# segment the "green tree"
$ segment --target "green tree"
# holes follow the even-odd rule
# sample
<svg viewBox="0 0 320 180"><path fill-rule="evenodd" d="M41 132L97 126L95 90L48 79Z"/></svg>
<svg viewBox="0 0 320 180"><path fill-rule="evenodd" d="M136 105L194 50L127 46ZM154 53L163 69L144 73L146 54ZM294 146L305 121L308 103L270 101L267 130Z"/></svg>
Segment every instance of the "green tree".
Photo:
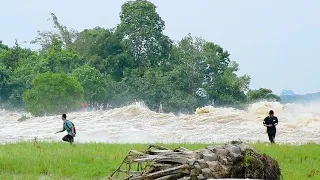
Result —
<svg viewBox="0 0 320 180"><path fill-rule="evenodd" d="M86 57L95 56L99 56L103 58L104 59L110 56L115 55L116 55L123 52L123 48L121 42L111 30L102 28L100 27L95 27L97 28L90 29L86 29L79 33L76 40L75 39L74 46L75 50L81 55Z"/></svg>
<svg viewBox="0 0 320 180"><path fill-rule="evenodd" d="M246 102L246 96L244 92L247 90L250 82L250 77L246 75L238 77L236 73L239 69L237 63L229 59L230 54L221 47L211 42L208 42L201 38L193 37L189 34L188 36L179 41L173 53L176 59L171 63L176 64L174 69L175 73L175 77L178 81L179 87L189 94L199 99L207 99L208 103L213 102L217 105L232 105ZM199 92L200 90L204 96L200 96L195 92Z"/></svg>
<svg viewBox="0 0 320 180"><path fill-rule="evenodd" d="M83 95L84 91L81 85L75 77L70 77L65 74L61 73L43 73L35 77L33 81L33 86L30 90L25 91L23 99L29 112L36 116L41 116L46 114L61 114L61 113L78 109L83 101Z"/></svg>
<svg viewBox="0 0 320 180"><path fill-rule="evenodd" d="M246 102L246 97L245 92L248 88L250 82L250 78L248 75L240 76L240 77L236 74L239 69L237 63L233 61L231 61L225 70L217 74L211 74L210 79L205 85L205 88L208 89L208 93L210 97L211 100L213 100L215 105L220 106L237 105L242 104Z"/></svg>
<svg viewBox="0 0 320 180"><path fill-rule="evenodd" d="M8 98L9 95L8 90L6 84L8 81L9 77L6 67L5 69L5 65L0 61L0 103L4 103Z"/></svg>
<svg viewBox="0 0 320 180"><path fill-rule="evenodd" d="M31 88L32 86L32 81L34 77L42 73L49 72L50 72L50 70L48 62L43 59L39 58L39 56L35 53L31 55L24 59L19 62L19 67L15 68L11 76L10 77L10 82L9 82L11 90L9 99L9 103L15 106L16 107L23 107L24 105L23 98L23 94L26 90Z"/></svg>
<svg viewBox="0 0 320 180"><path fill-rule="evenodd" d="M142 68L150 66L154 67L160 65L168 58L171 46L171 41L168 37L163 34L165 24L164 22L156 11L156 6L150 2L146 0L138 0L134 1L129 1L123 4L121 9L120 18L121 22L117 28L117 33L121 38L128 49L135 62L136 65L141 73Z"/></svg>
<svg viewBox="0 0 320 180"><path fill-rule="evenodd" d="M7 45L3 44L2 40L0 40L0 51L3 50L8 50L9 48Z"/></svg>
<svg viewBox="0 0 320 180"><path fill-rule="evenodd" d="M130 71L129 74L126 74L124 80L119 84L122 84L121 89L122 92L121 95L116 95L118 101L122 101L133 102L134 100L138 101L142 101L152 110L157 110L161 102L164 112L175 112L180 111L185 113L189 112L193 112L197 105L196 98L184 91L180 89L180 85L177 81L175 71L164 72L159 68L151 68L145 71L144 76L140 76L138 70Z"/></svg>
<svg viewBox="0 0 320 180"><path fill-rule="evenodd" d="M42 48L42 50L47 50L52 44L55 39L61 40L63 48L71 48L73 47L73 43L77 37L78 33L76 30L72 29L68 30L68 28L60 23L58 19L55 14L51 13L51 18L49 19L53 22L53 26L56 31L40 31L36 32L39 34L31 41L31 44L39 44Z"/></svg>
<svg viewBox="0 0 320 180"><path fill-rule="evenodd" d="M105 75L110 73L115 80L120 81L123 77L123 72L124 70L132 67L133 65L132 59L126 51L119 39L115 34L115 33L110 30L99 27L92 29L86 29L79 33L79 35L74 43L74 47L77 53L85 57L89 65L95 68Z"/></svg>
<svg viewBox="0 0 320 180"><path fill-rule="evenodd" d="M260 88L257 90L249 90L247 93L248 102L250 102L250 103L262 100L263 100L280 101L280 97L272 92L272 90L265 88Z"/></svg>
<svg viewBox="0 0 320 180"><path fill-rule="evenodd" d="M40 54L39 58L48 63L51 72L55 73L59 73L61 72L66 73L70 73L76 68L84 64L85 63L84 59L80 56L72 49L63 49L62 43L63 42L58 39L53 39L52 43L48 47L48 49L44 51Z"/></svg>
<svg viewBox="0 0 320 180"><path fill-rule="evenodd" d="M179 84L176 79L172 78L175 72L170 71L168 72L162 72L161 70L153 68L147 71L144 76L144 81L147 82L147 88L141 92L147 94L146 100L148 103L149 107L151 107L155 110L159 109L160 102L163 106L164 112L180 112L187 113L194 112L194 110L197 106L197 102L196 97L189 93L179 88Z"/></svg>
<svg viewBox="0 0 320 180"><path fill-rule="evenodd" d="M205 59L205 55L203 52L203 48L205 41L202 39L197 37L193 38L190 33L188 36L179 41L177 45L177 49L174 55L175 55L176 60L173 62L177 64L174 68L177 73L178 77L176 77L179 82L178 83L182 85L184 89L180 89L185 91L189 94L194 96L197 89L201 87L204 80L204 73L205 65L202 63Z"/></svg>
<svg viewBox="0 0 320 180"><path fill-rule="evenodd" d="M16 43L12 48L6 48L2 50L0 50L0 78L1 84L0 82L1 88L0 86L1 96L2 102L5 102L10 104L14 106L20 106L22 103L21 99L22 101L21 95L23 91L24 87L22 84L22 86L16 83L15 72L20 66L22 64L29 58L35 56L37 56L36 52L32 51L33 50L21 48L17 42ZM25 77L23 76L17 78L22 79Z"/></svg>
<svg viewBox="0 0 320 180"><path fill-rule="evenodd" d="M86 102L102 103L105 101L108 96L107 91L107 85L105 80L100 72L94 68L87 65L85 65L74 70L72 74L74 76L75 76L82 86L83 86L84 90L84 97Z"/></svg>
<svg viewBox="0 0 320 180"><path fill-rule="evenodd" d="M23 60L36 53L37 52L31 51L33 50L21 48L17 42L16 40L15 46L11 47L13 48L4 49L1 51L0 52L0 63L1 61L7 70L12 71L18 66L19 61Z"/></svg>
<svg viewBox="0 0 320 180"><path fill-rule="evenodd" d="M92 102L107 102L117 107L136 101L144 101L150 109L156 110L161 102L165 112L194 112L196 107L207 105L224 106L236 106L261 99L274 99L279 100L279 98L267 89L249 90L250 79L249 75L238 75L239 64L231 60L229 52L219 45L198 37L192 37L190 33L175 44L164 33L165 23L157 12L154 4L146 0L135 0L124 3L121 8L120 17L120 24L114 28L107 29L100 27L85 29L79 33L61 24L56 16L52 13L53 30L47 31L38 31L38 36L31 42L40 44L42 48L39 52L21 48L18 43L13 47L9 47L0 41L0 102L17 106L27 103L27 109L37 115L42 115L46 113L55 113L73 109L79 105L80 101L84 100ZM71 91L63 88L70 87Z"/></svg>

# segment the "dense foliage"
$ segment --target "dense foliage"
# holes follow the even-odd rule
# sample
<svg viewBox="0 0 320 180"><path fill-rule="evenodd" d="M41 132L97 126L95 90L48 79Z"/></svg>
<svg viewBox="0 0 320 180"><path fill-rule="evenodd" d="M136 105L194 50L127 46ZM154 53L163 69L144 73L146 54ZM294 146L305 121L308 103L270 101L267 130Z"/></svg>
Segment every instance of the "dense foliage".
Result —
<svg viewBox="0 0 320 180"><path fill-rule="evenodd" d="M257 90L249 90L247 94L247 97L249 102L253 102L257 100L267 100L276 101L280 101L280 97L272 93L273 92L269 89L263 88L261 88Z"/></svg>
<svg viewBox="0 0 320 180"><path fill-rule="evenodd" d="M58 113L60 114L66 111L79 109L80 106L83 101L83 88L79 82L77 81L75 77L69 76L62 73L44 73L36 76L33 81L33 87L25 91L23 99L27 105L27 110L33 113L34 115L39 116L47 114L54 114Z"/></svg>
<svg viewBox="0 0 320 180"><path fill-rule="evenodd" d="M246 94L249 89L250 77L246 75L238 76L239 65L230 59L230 54L220 46L216 44L197 37L193 37L189 34L178 42L174 42L164 34L165 23L157 12L154 4L145 0L137 0L124 3L121 9L120 17L121 23L113 29L108 29L97 27L79 32L61 25L55 15L51 14L55 31L39 31L37 37L31 42L41 45L41 49L37 52L26 48L21 48L18 43L13 47L9 47L0 42L0 103L22 108L26 107L35 114L39 115L47 111L51 113L69 110L66 106L75 108L84 97L83 103L108 103L114 107L137 101L143 101L150 109L155 110L162 104L164 112L193 112L196 107L207 105L226 106L235 106L256 100L271 97L276 97L271 91L251 90ZM59 108L60 99L70 100L71 106L65 104ZM71 88L70 92L66 92L63 88ZM75 97L71 97L71 93L76 93ZM78 86L78 82L82 89Z"/></svg>

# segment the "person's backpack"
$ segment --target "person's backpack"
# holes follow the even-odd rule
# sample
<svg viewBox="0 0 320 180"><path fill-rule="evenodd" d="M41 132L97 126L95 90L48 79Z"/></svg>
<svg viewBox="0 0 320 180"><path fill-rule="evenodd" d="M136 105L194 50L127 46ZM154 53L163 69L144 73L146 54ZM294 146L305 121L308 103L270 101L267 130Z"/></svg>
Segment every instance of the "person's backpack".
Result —
<svg viewBox="0 0 320 180"><path fill-rule="evenodd" d="M76 133L75 125L71 122L73 126L74 131L75 135Z"/></svg>

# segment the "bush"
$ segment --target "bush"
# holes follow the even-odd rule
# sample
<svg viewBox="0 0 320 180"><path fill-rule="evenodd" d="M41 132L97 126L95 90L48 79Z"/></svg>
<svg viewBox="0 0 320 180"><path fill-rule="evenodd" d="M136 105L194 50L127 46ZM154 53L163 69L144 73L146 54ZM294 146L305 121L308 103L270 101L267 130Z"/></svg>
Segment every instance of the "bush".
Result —
<svg viewBox="0 0 320 180"><path fill-rule="evenodd" d="M27 109L32 115L37 116L42 116L46 114L60 114L63 112L74 110L80 107L83 100L83 96L84 92L83 88L79 82L77 81L75 77L70 77L63 73L46 73L36 76L33 80L33 88L25 91L23 99L26 105Z"/></svg>
<svg viewBox="0 0 320 180"><path fill-rule="evenodd" d="M84 95L85 101L90 102L100 102L98 103L104 102L107 96L107 88L106 90L107 85L103 77L100 72L96 69L87 65L78 68L73 71L72 75L77 78L77 79L83 87L84 89Z"/></svg>

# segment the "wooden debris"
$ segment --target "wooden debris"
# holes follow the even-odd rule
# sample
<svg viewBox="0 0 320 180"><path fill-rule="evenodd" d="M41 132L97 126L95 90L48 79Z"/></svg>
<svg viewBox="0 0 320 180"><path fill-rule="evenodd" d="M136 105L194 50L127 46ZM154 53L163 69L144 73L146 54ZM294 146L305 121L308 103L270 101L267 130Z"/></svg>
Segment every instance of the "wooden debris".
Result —
<svg viewBox="0 0 320 180"><path fill-rule="evenodd" d="M118 168L110 177L110 179L145 180L149 180L154 179L158 180L185 179L195 180L206 179L233 178L252 178L257 179L280 180L281 174L278 163L270 157L265 154L261 155L251 147L241 142L234 141L220 146L211 146L201 150L194 151L181 147L171 150L163 146L151 145L144 152L139 152L134 150L130 151ZM124 169L125 164L129 169Z"/></svg>

